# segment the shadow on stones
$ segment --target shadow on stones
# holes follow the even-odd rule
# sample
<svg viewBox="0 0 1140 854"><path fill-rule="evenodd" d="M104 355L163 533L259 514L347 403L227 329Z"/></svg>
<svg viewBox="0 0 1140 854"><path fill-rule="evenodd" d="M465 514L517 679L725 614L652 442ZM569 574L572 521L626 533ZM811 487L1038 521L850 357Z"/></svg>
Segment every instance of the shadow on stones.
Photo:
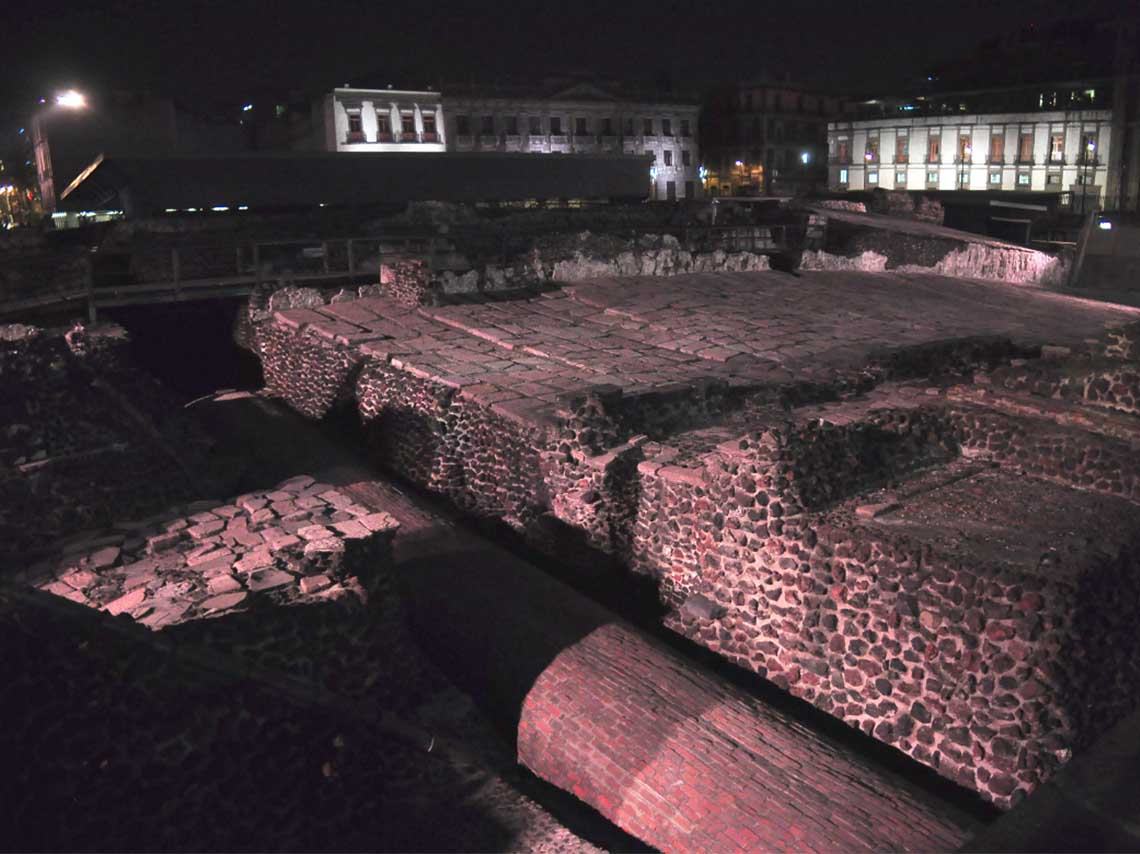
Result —
<svg viewBox="0 0 1140 854"><path fill-rule="evenodd" d="M453 765L375 727L299 697L211 657L209 645L197 646L204 633L220 640L231 635L270 649L294 619L308 620L305 608L283 609L268 632L260 614L218 618L211 626L187 626L177 639L35 591L17 594L0 588L0 676L9 697L17 697L0 729L0 753L6 756L0 848L10 850L449 851L510 849L515 832L471 798L479 781L467 779Z"/></svg>

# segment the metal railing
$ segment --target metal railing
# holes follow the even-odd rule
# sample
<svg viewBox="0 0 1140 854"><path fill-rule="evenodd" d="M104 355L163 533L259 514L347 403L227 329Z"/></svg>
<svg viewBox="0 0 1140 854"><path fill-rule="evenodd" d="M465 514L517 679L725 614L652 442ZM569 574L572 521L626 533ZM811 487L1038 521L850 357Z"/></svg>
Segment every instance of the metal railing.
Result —
<svg viewBox="0 0 1140 854"><path fill-rule="evenodd" d="M446 235L410 229L372 237L309 239L206 241L182 240L172 245L139 245L122 252L88 252L43 260L21 272L19 288L0 281L0 315L48 306L85 302L92 319L98 309L126 305L247 295L262 282L316 286L351 285L379 281L381 263L412 257L425 260L434 271L465 269L490 264L508 265L531 254L546 238L581 230L568 221L565 231L549 224L525 230L514 226L452 227ZM695 253L711 251L777 253L802 242L802 227L791 223L772 224L686 225L647 225L621 230L598 230L599 237L621 237L633 253L663 249L671 236L684 248Z"/></svg>

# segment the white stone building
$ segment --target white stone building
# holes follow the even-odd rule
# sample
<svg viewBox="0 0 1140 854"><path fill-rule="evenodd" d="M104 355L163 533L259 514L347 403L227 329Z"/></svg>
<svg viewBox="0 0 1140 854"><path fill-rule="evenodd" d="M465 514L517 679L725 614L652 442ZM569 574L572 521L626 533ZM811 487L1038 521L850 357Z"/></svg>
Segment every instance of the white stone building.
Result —
<svg viewBox="0 0 1140 854"><path fill-rule="evenodd" d="M444 152L447 148L441 96L438 92L380 89L336 88L321 101L320 132L324 150L354 152Z"/></svg>
<svg viewBox="0 0 1140 854"><path fill-rule="evenodd" d="M540 153L544 154L615 153L652 155L654 162L646 178L650 197L661 200L695 198L702 196L699 147L697 137L698 104L666 103L623 99L589 83L579 83L552 93L532 96L497 93L448 94L443 99L446 110L444 129L448 150Z"/></svg>
<svg viewBox="0 0 1140 854"><path fill-rule="evenodd" d="M1095 197L1097 206L1103 203L1111 144L1111 111L1106 109L1079 109L1035 112L959 114L908 117L901 111L899 117L828 123L829 189L836 191L882 189L933 190L993 190L1058 193L1073 192L1073 199Z"/></svg>

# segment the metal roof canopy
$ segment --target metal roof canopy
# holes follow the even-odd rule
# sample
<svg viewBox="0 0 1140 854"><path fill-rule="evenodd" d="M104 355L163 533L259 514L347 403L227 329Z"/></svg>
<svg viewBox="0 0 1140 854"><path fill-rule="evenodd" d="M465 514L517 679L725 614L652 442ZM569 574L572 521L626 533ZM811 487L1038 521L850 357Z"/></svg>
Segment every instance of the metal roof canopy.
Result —
<svg viewBox="0 0 1140 854"><path fill-rule="evenodd" d="M100 155L62 192L58 209L66 211L120 209L129 217L145 216L171 209L247 206L252 209L357 206L384 204L401 206L410 201L495 202L565 198L642 200L648 195L650 158L644 155L582 154L446 153L282 153L208 157L118 157L108 154Z"/></svg>

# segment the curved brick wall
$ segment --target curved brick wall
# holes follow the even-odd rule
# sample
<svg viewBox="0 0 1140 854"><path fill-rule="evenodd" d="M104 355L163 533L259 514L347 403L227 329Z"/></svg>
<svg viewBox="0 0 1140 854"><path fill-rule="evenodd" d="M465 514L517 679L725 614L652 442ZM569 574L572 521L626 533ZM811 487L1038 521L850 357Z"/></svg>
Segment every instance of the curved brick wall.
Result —
<svg viewBox="0 0 1140 854"><path fill-rule="evenodd" d="M620 622L603 625L558 655L536 681L523 706L518 739L519 760L543 778L570 791L629 832L663 851L719 851L796 850L811 851L896 850L923 851L956 849L965 839L963 828L932 809L927 798L851 755L849 751L694 669Z"/></svg>

